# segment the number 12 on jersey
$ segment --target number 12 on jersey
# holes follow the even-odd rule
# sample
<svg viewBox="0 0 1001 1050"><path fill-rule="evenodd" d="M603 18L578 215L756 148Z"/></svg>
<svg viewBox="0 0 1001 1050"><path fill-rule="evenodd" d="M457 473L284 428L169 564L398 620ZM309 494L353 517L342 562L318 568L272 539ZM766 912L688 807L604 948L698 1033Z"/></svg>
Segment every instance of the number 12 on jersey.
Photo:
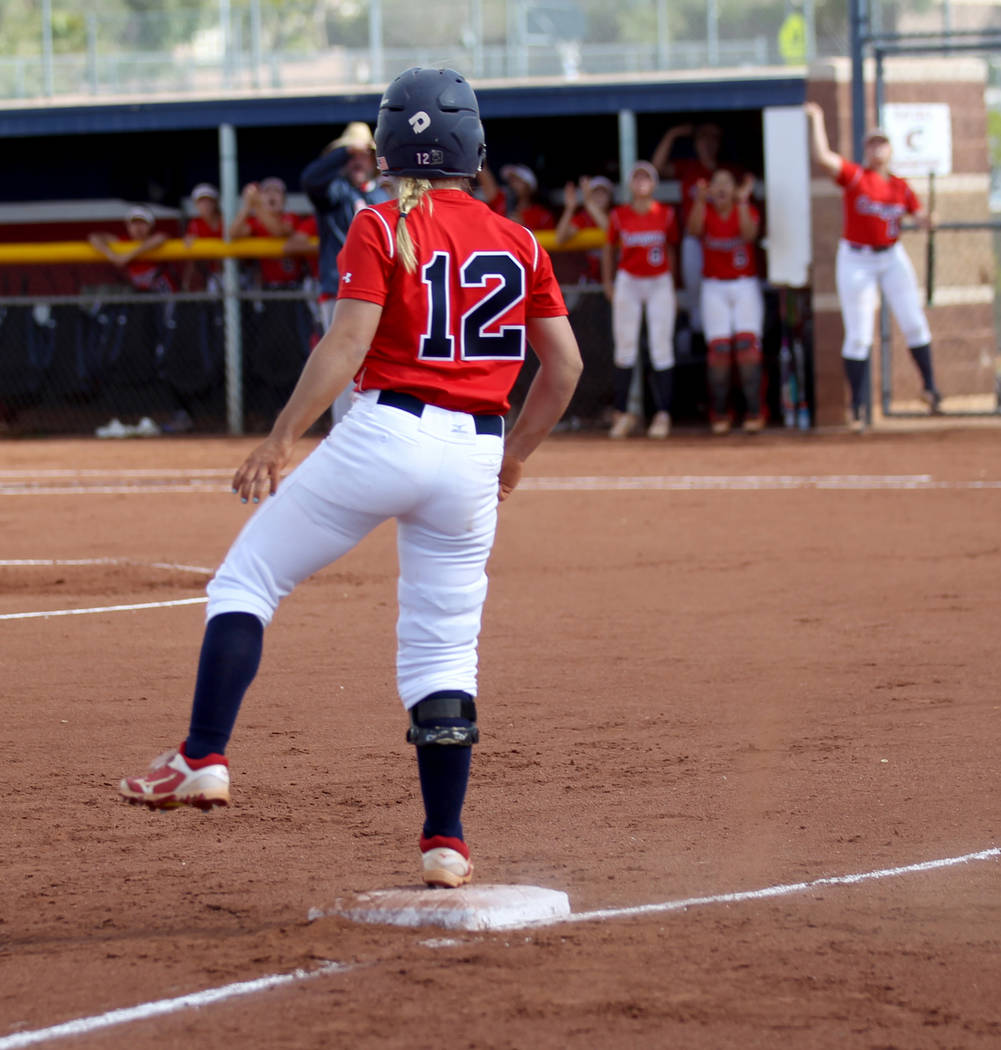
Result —
<svg viewBox="0 0 1001 1050"><path fill-rule="evenodd" d="M428 315L427 328L420 341L419 358L423 360L455 360L458 335L460 360L480 359L523 359L525 355L525 329L523 324L502 325L491 331L502 317L525 298L525 274L521 263L508 252L473 252L459 268L459 283L462 289L484 288L488 290L467 308L456 326L451 298L453 260L449 252L436 252L421 270L422 281L427 289Z"/></svg>

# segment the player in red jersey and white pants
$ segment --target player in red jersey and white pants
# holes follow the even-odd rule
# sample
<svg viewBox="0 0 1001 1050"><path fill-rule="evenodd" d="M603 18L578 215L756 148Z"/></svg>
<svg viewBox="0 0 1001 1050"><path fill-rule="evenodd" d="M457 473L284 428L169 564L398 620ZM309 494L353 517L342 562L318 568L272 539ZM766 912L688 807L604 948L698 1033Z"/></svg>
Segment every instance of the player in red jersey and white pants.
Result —
<svg viewBox="0 0 1001 1050"><path fill-rule="evenodd" d="M935 384L931 352L931 333L922 307L913 266L898 241L901 218L907 213L926 229L935 221L921 209L921 204L905 180L890 173L891 145L882 129L872 129L866 136L862 166L848 161L829 147L821 106L812 102L805 105L810 124L812 152L815 160L843 190L844 224L836 262L836 279L845 333L842 354L851 394L852 427L860 432L863 428L869 363L879 291L883 292L921 375L924 399L933 413L940 410L941 396Z"/></svg>
<svg viewBox="0 0 1001 1050"><path fill-rule="evenodd" d="M754 182L753 176L747 175L738 187L730 171L718 169L708 183L700 181L689 218L687 232L701 241L703 252L702 314L707 344L707 363L711 405L711 425L714 433L724 434L731 428L728 404L732 360L736 360L745 406L743 429L748 432L759 432L763 426L761 342L764 312L763 299L757 272L754 243L758 236L760 221L758 210L749 202Z"/></svg>
<svg viewBox="0 0 1001 1050"><path fill-rule="evenodd" d="M397 519L399 556L397 684L410 718L409 741L416 744L425 820L420 840L423 880L430 885L458 886L470 880L472 869L460 819L476 739L477 643L499 503L518 485L524 463L565 411L582 369L581 360L549 258L529 232L471 197L469 184L486 154L477 102L469 83L452 70L413 68L396 78L383 95L375 136L381 169L397 179L397 200L364 209L354 218L338 261L340 285L333 322L313 352L270 434L234 474L233 488L245 502L264 503L240 534L212 581L189 733L179 750L160 757L146 775L123 779L119 791L127 800L165 809L184 804L204 807L229 801L229 773L224 751L245 691L256 674L264 632L280 600L303 580L344 554L387 518ZM278 485L295 443L354 376L356 397L347 415L304 462ZM504 415L529 342L541 362L513 430L504 440Z"/></svg>
<svg viewBox="0 0 1001 1050"><path fill-rule="evenodd" d="M630 202L611 209L602 260L602 276L606 296L612 304L612 320L614 347L614 379L613 402L616 415L609 435L614 439L626 438L636 426L637 417L628 410L629 391L639 348L639 340L644 308L646 312L650 358L654 373L654 391L657 407L646 436L659 439L668 437L673 387L674 348L673 342L676 307L674 276L678 230L673 207L653 199L658 179L655 167L642 160L635 165L629 179Z"/></svg>

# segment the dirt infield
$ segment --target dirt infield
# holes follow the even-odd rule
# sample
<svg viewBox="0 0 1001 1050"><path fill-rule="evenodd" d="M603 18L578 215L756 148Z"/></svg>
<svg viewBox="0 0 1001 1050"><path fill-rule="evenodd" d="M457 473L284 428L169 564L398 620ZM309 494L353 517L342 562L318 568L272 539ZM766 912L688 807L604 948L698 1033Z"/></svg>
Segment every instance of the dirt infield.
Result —
<svg viewBox="0 0 1001 1050"><path fill-rule="evenodd" d="M0 635L4 688L0 909L0 1050L22 1034L85 1018L72 1036L53 1030L37 1045L98 1048L238 1046L243 1050L353 1046L397 1048L720 1047L997 1047L1001 1041L1001 743L997 640L1001 618L1001 429L866 435L677 436L662 444L556 437L534 457L523 488L503 507L481 645L481 743L476 750L465 822L480 882L525 883L566 890L575 913L612 909L607 917L499 934L361 927L333 918L307 923L307 911L348 892L414 884L421 799L394 686L395 544L391 526L298 590L279 611L233 741L234 805L224 812L152 814L117 801L117 781L184 736L204 609L194 600L248 513L225 488L249 441L160 440L141 443L7 442L0 445ZM194 999L159 1017L150 1004L282 974L291 978L245 995ZM965 862L915 872L892 869L958 857ZM104 608L104 612L42 617L27 613Z"/></svg>

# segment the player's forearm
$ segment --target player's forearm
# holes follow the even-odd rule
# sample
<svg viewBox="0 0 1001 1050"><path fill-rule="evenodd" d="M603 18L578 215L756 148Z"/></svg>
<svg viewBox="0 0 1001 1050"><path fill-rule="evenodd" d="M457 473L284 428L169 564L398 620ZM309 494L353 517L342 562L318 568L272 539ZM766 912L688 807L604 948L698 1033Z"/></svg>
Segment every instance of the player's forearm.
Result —
<svg viewBox="0 0 1001 1050"><path fill-rule="evenodd" d="M686 232L690 235L697 238L701 236L703 232L706 212L706 206L705 201L696 199L692 206L686 225Z"/></svg>
<svg viewBox="0 0 1001 1050"><path fill-rule="evenodd" d="M839 174L842 163L842 157L831 149L827 135L822 111L810 110L808 114L811 150L814 159L830 176L835 177Z"/></svg>
<svg viewBox="0 0 1001 1050"><path fill-rule="evenodd" d="M331 326L311 353L289 400L276 420L271 432L272 438L288 445L294 444L348 385L363 363L381 316L381 306L357 300L338 301Z"/></svg>
<svg viewBox="0 0 1001 1050"><path fill-rule="evenodd" d="M738 213L738 221L740 233L743 238L749 242L753 242L757 239L758 231L758 223L751 214L748 202L744 201L738 203L737 209Z"/></svg>

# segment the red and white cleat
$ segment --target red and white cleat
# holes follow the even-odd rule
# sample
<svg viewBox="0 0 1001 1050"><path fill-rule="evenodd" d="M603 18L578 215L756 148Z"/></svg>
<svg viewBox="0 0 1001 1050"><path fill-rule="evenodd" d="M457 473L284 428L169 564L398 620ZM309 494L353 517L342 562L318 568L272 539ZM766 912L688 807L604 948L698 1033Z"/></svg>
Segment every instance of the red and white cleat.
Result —
<svg viewBox="0 0 1001 1050"><path fill-rule="evenodd" d="M155 758L148 771L141 776L124 778L120 783L119 793L128 803L145 805L152 809L171 809L186 805L209 811L214 806L228 805L230 800L230 778L227 759L223 755L212 754L200 759L187 759L183 752L183 743L181 748L169 751Z"/></svg>
<svg viewBox="0 0 1001 1050"><path fill-rule="evenodd" d="M456 888L469 882L472 877L473 866L469 858L469 849L461 839L439 836L427 839L422 836L420 843L422 855L422 879L428 886L443 888Z"/></svg>

